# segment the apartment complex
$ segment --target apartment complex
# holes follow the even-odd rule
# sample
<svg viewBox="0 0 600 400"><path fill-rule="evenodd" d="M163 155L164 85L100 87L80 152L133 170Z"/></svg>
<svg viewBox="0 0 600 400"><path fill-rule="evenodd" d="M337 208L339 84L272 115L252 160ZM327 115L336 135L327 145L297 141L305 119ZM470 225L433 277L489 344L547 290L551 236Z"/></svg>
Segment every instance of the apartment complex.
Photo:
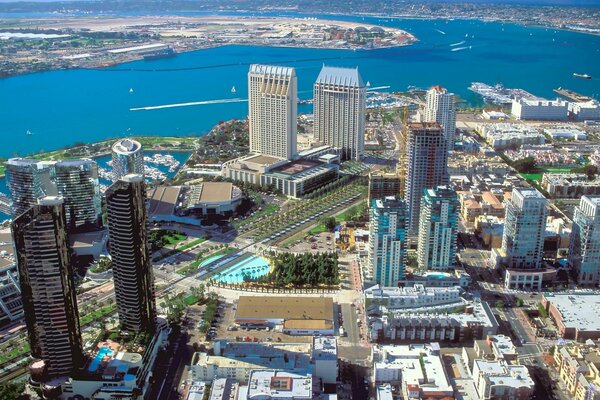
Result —
<svg viewBox="0 0 600 400"><path fill-rule="evenodd" d="M369 240L369 261L374 275L375 281L383 286L396 286L398 282L405 274L406 256L406 226L407 218L405 201L397 197L386 197L380 200L371 200L371 212Z"/></svg>
<svg viewBox="0 0 600 400"><path fill-rule="evenodd" d="M456 192L447 186L440 186L430 189L426 189L421 201L420 220L418 238L418 262L419 268L429 270L446 270L454 267L455 261L458 230L458 223L459 205Z"/></svg>
<svg viewBox="0 0 600 400"><path fill-rule="evenodd" d="M410 235L418 234L420 213L421 199L426 189L447 184L449 179L447 173L448 155L446 141L443 130L438 123L413 123L408 125L408 140L406 150L406 175L404 193L404 197L406 201L408 217L408 231Z"/></svg>
<svg viewBox="0 0 600 400"><path fill-rule="evenodd" d="M400 195L401 187L401 181L399 176L397 173L375 172L371 172L369 175L369 186L368 197L369 201L376 199L382 199L389 196L396 196Z"/></svg>
<svg viewBox="0 0 600 400"><path fill-rule="evenodd" d="M113 181L117 181L121 178L129 174L137 174L144 175L144 156L142 147L140 143L132 139L126 138L115 142L112 147L112 165Z"/></svg>
<svg viewBox="0 0 600 400"><path fill-rule="evenodd" d="M528 99L524 98L513 100L511 112L516 119L525 120L566 120L568 115L568 102L563 100Z"/></svg>
<svg viewBox="0 0 600 400"><path fill-rule="evenodd" d="M446 140L448 150L453 150L455 141L456 123L456 113L454 107L454 94L439 86L434 86L427 91L426 98L426 103L424 111L424 122L437 122L442 126Z"/></svg>
<svg viewBox="0 0 600 400"><path fill-rule="evenodd" d="M596 285L600 284L600 196L583 196L580 201L579 205L575 207L573 219L573 223L570 241L569 258L569 262L577 272L578 278L578 283L582 285Z"/></svg>
<svg viewBox="0 0 600 400"><path fill-rule="evenodd" d="M83 355L81 335L75 289L73 265L71 261L71 251L67 234L64 202L61 197L49 196L39 199L39 203L18 216L13 222L12 228L16 254L25 320L27 327L32 356L40 360L34 365L37 372L32 380L65 376L83 365Z"/></svg>
<svg viewBox="0 0 600 400"><path fill-rule="evenodd" d="M147 210L145 204L146 193L144 180L142 175L130 174L123 177L112 185L106 192L108 228L110 243L110 253L112 260L115 294L120 324L122 329L134 332L153 332L155 327L156 313L153 272L149 254L147 228Z"/></svg>

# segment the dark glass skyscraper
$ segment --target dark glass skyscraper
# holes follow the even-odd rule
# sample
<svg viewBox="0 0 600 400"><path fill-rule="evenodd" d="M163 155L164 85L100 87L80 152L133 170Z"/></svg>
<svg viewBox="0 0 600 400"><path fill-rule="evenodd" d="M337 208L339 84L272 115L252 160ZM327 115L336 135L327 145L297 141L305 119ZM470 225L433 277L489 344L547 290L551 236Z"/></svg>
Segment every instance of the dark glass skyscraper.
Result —
<svg viewBox="0 0 600 400"><path fill-rule="evenodd" d="M153 274L147 241L147 210L145 204L146 193L143 176L138 174L131 174L122 177L106 191L106 196L108 227L117 309L122 328L133 332L152 331L155 325L156 315Z"/></svg>
<svg viewBox="0 0 600 400"><path fill-rule="evenodd" d="M24 314L27 326L32 356L44 361L46 377L66 376L84 362L73 272L70 256L70 247L67 235L64 205L61 197L52 196L40 199L37 204L18 216L13 222L12 228L17 258Z"/></svg>

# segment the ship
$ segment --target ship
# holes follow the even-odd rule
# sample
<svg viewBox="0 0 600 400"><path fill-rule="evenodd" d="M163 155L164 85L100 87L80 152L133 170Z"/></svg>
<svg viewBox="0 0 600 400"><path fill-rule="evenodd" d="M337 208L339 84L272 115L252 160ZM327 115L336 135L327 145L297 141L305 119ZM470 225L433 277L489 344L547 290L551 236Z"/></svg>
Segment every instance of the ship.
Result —
<svg viewBox="0 0 600 400"><path fill-rule="evenodd" d="M592 76L585 74L573 73L573 77L589 80L592 79Z"/></svg>
<svg viewBox="0 0 600 400"><path fill-rule="evenodd" d="M155 60L164 58L168 58L175 57L176 53L171 47L164 47L166 48L161 48L159 49L146 52L143 56L144 60Z"/></svg>
<svg viewBox="0 0 600 400"><path fill-rule="evenodd" d="M231 91L232 94L235 94L236 93L236 89L235 86L232 86Z"/></svg>

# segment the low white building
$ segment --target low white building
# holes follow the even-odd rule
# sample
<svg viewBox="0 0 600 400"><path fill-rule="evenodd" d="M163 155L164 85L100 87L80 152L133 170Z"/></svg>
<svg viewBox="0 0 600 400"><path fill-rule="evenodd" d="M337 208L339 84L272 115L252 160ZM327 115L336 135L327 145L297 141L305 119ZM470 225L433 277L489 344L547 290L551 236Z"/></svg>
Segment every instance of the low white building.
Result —
<svg viewBox="0 0 600 400"><path fill-rule="evenodd" d="M568 108L570 114L575 120L582 121L589 121L600 120L600 103L596 100L592 100L585 102L570 102Z"/></svg>
<svg viewBox="0 0 600 400"><path fill-rule="evenodd" d="M312 361L314 365L313 376L316 379L320 379L323 384L336 384L338 375L337 352L337 342L335 336L313 336Z"/></svg>
<svg viewBox="0 0 600 400"><path fill-rule="evenodd" d="M555 99L557 100L531 99L521 98L517 100L513 100L511 112L516 119L525 120L566 120L568 115L568 102L563 100Z"/></svg>
<svg viewBox="0 0 600 400"><path fill-rule="evenodd" d="M312 376L308 374L301 374L285 371L263 370L261 371L252 371L249 378L248 385L240 388L238 400L312 400L313 396Z"/></svg>
<svg viewBox="0 0 600 400"><path fill-rule="evenodd" d="M510 365L504 360L495 361L479 360L475 360L473 370L473 377L475 381L476 387L481 399L485 400L490 399L528 399L533 393L535 385L529 374L527 367L520 365Z"/></svg>
<svg viewBox="0 0 600 400"><path fill-rule="evenodd" d="M532 144L536 145L545 143L545 137L539 130L522 123L495 123L491 124L479 124L478 129L479 133L483 136L487 143L496 150L501 149L505 149L512 146L520 146L524 144Z"/></svg>
<svg viewBox="0 0 600 400"><path fill-rule="evenodd" d="M406 398L426 398L430 396L438 399L445 396L453 397L454 391L443 365L439 344L433 343L426 345L396 345L374 346L372 350L373 363L374 367L373 376L376 384L385 384L400 385L402 394Z"/></svg>
<svg viewBox="0 0 600 400"><path fill-rule="evenodd" d="M544 128L543 132L548 135L553 139L581 140L587 140L588 136L586 132L576 128L572 126L563 126L559 127L549 128Z"/></svg>
<svg viewBox="0 0 600 400"><path fill-rule="evenodd" d="M457 286L449 287L426 287L420 284L416 284L411 287L383 287L376 285L364 291L365 301L366 305L374 303L385 306L386 308L395 309L429 307L461 302L461 288Z"/></svg>

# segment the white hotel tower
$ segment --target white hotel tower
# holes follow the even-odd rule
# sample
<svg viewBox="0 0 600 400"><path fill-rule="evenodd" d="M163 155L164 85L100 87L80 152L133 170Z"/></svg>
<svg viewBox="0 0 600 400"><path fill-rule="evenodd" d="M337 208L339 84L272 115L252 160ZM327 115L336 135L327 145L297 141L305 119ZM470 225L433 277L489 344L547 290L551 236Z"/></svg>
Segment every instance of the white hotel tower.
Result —
<svg viewBox="0 0 600 400"><path fill-rule="evenodd" d="M259 154L291 159L296 155L297 131L297 79L294 68L252 64L248 74L250 151Z"/></svg>
<svg viewBox="0 0 600 400"><path fill-rule="evenodd" d="M366 109L366 88L357 68L344 68L323 66L314 86L314 136L316 140L322 143L339 149L341 158L359 160L364 152L365 119Z"/></svg>

